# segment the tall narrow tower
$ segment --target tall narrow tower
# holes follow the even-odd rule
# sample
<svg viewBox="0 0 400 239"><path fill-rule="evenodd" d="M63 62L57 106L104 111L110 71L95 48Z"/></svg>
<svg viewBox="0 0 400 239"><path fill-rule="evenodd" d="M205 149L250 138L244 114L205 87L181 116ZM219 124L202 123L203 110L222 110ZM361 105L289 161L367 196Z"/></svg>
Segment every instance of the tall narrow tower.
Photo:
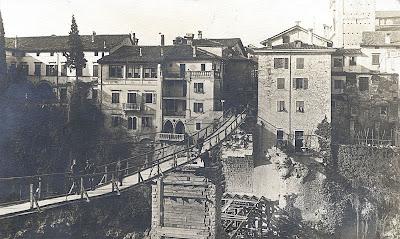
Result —
<svg viewBox="0 0 400 239"><path fill-rule="evenodd" d="M334 47L355 48L359 48L362 41L362 32L367 31L375 31L375 0L331 0L330 7L332 18L332 35L332 39L334 43Z"/></svg>

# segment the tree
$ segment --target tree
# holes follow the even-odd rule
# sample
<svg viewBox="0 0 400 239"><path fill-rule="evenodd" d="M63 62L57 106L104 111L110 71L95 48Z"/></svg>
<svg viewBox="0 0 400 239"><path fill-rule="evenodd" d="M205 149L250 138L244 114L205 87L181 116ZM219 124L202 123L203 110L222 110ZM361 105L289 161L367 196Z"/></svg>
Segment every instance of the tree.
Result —
<svg viewBox="0 0 400 239"><path fill-rule="evenodd" d="M79 33L78 27L75 18L73 14L72 19L71 30L69 33L69 37L68 41L69 51L64 53L66 56L67 60L66 64L69 68L77 70L76 71L76 79L78 82L78 77L82 71L82 70L86 65L87 60L85 58L83 51L83 47Z"/></svg>
<svg viewBox="0 0 400 239"><path fill-rule="evenodd" d="M4 35L5 35L2 17L0 11L0 85L1 90L6 88L7 80L7 69L6 60L5 43L5 39Z"/></svg>

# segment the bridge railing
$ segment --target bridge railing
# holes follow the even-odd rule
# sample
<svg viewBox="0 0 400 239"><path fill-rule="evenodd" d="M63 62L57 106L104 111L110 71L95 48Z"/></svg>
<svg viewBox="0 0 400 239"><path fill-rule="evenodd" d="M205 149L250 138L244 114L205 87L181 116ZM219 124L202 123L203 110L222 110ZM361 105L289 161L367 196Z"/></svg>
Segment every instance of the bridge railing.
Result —
<svg viewBox="0 0 400 239"><path fill-rule="evenodd" d="M195 142L199 142L199 138L203 138L205 143L209 144L209 149L220 143L220 141L238 127L242 121L244 116L244 111L237 115L230 113L225 114L223 121L218 123L218 127L212 125L201 131L204 133L197 133L191 136L193 140L192 144L178 145L174 147L165 147L149 153L116 162L111 163L96 167L94 171L89 173L81 172L73 174L71 173L58 173L19 177L0 178L0 206L30 202L33 209L34 203L38 200L48 199L63 196L67 197L72 194L79 194L83 197L88 197L86 192L100 187L110 183L117 188L116 182L122 180L122 178L135 174L140 176L141 172L150 169L155 173L150 173L144 181L162 174L160 164L170 161L173 162L178 158L187 157L184 163L188 163L198 157L198 155L192 156L198 146ZM226 129L221 130L222 126Z"/></svg>

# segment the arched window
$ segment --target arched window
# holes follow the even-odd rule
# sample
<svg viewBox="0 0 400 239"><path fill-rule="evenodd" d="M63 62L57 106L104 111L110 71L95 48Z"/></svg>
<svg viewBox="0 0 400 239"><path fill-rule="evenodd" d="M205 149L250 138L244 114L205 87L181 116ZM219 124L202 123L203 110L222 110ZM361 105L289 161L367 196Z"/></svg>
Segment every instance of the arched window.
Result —
<svg viewBox="0 0 400 239"><path fill-rule="evenodd" d="M175 133L178 134L184 134L185 132L185 128L184 124L180 121L176 124L175 129Z"/></svg>
<svg viewBox="0 0 400 239"><path fill-rule="evenodd" d="M128 129L131 130L137 130L137 118L135 117L128 117Z"/></svg>
<svg viewBox="0 0 400 239"><path fill-rule="evenodd" d="M173 133L173 123L172 125L171 121L167 120L164 124L163 131L163 133Z"/></svg>

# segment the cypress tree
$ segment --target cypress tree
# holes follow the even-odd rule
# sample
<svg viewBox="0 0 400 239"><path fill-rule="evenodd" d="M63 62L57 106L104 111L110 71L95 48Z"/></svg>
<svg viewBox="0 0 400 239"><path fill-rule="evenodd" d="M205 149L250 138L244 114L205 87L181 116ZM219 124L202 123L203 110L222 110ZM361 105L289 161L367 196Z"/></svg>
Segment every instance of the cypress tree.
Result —
<svg viewBox="0 0 400 239"><path fill-rule="evenodd" d="M1 87L3 90L6 86L7 82L6 76L7 78L7 66L6 61L5 42L5 34L4 29L2 16L0 11L0 81Z"/></svg>
<svg viewBox="0 0 400 239"><path fill-rule="evenodd" d="M71 29L69 33L69 37L68 41L69 51L65 53L67 60L66 64L68 67L76 70L76 80L78 80L78 72L82 72L82 70L86 65L87 60L85 58L83 51L83 47L78 28L74 15L73 14L72 19Z"/></svg>

